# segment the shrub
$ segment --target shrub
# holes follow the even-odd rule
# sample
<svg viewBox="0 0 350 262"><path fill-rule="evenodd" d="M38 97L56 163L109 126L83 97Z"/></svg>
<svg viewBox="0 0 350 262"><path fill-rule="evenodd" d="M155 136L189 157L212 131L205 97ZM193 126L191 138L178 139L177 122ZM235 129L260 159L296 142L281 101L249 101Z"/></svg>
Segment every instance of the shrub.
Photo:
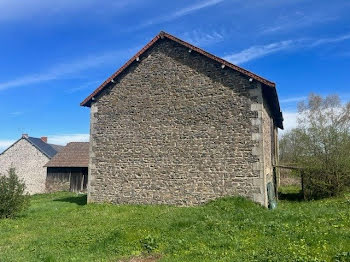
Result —
<svg viewBox="0 0 350 262"><path fill-rule="evenodd" d="M316 199L326 197L339 195L346 191L350 185L350 103L343 104L338 96L330 96L323 98L317 95L311 94L307 102L303 102L299 104L298 119L298 126L285 134L280 142L280 153L281 161L285 163L293 163L303 169L304 175L304 193L306 199Z"/></svg>
<svg viewBox="0 0 350 262"><path fill-rule="evenodd" d="M306 200L319 199L327 197L337 196L343 193L347 189L350 184L349 180L350 176L349 172L350 170L345 168L340 168L336 171L329 167L324 166L324 167L320 164L318 168L306 168L304 171L304 196Z"/></svg>
<svg viewBox="0 0 350 262"><path fill-rule="evenodd" d="M24 194L25 186L24 182L19 179L16 173L14 168L10 168L8 171L8 176L0 176L0 218L11 218L17 215L21 212L27 209L29 205L29 198L28 194Z"/></svg>
<svg viewBox="0 0 350 262"><path fill-rule="evenodd" d="M346 262L350 261L350 252L344 252L340 254L338 254L334 257L334 261L337 262Z"/></svg>
<svg viewBox="0 0 350 262"><path fill-rule="evenodd" d="M140 241L140 242L142 249L148 253L150 253L154 251L154 250L158 248L158 244L155 238L149 235L145 238L141 240Z"/></svg>

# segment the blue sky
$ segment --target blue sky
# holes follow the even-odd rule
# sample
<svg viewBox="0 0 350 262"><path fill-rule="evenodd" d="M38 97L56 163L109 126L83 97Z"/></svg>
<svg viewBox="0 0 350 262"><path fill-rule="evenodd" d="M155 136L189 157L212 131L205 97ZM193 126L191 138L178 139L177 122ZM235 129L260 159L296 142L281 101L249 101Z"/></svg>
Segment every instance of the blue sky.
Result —
<svg viewBox="0 0 350 262"><path fill-rule="evenodd" d="M80 107L79 103L160 31L163 30L243 67L276 83L287 129L295 126L296 104L312 91L324 95L338 93L344 102L350 100L350 85L348 77L350 73L350 0L317 1L313 0L196 0L192 1L130 0L126 1L68 0L30 0L24 1L0 0L0 98L1 127L0 132L0 151L7 147L23 133L28 133L32 136L48 136L51 143L63 144L70 141L87 141L89 131L89 109Z"/></svg>

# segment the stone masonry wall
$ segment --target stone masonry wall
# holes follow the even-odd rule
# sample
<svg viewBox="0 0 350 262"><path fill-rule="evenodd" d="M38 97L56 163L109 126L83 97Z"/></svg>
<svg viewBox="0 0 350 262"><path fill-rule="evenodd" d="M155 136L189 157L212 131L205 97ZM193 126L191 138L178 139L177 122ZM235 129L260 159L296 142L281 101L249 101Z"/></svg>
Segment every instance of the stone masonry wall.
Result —
<svg viewBox="0 0 350 262"><path fill-rule="evenodd" d="M107 88L91 106L90 153L88 192L88 202L95 202L192 205L203 203L215 198L230 195L242 195L266 206L265 180L263 168L262 125L262 97L261 86L256 81L250 82L249 78L228 68L223 68L217 63L168 40L164 39L149 50L132 65L118 78L114 88Z"/></svg>
<svg viewBox="0 0 350 262"><path fill-rule="evenodd" d="M23 179L26 185L26 191L31 194L41 193L45 193L46 168L42 167L50 160L42 153L27 141L24 139L20 139L18 142L2 154L0 156L0 174L5 175L7 174L7 170L11 167L14 167L19 178Z"/></svg>
<svg viewBox="0 0 350 262"><path fill-rule="evenodd" d="M268 182L273 182L273 165L272 156L273 150L276 150L273 148L274 130L274 125L270 110L267 104L263 102L263 109L262 113L263 125L262 124L263 130L263 147L264 167L264 171L266 179L266 187Z"/></svg>

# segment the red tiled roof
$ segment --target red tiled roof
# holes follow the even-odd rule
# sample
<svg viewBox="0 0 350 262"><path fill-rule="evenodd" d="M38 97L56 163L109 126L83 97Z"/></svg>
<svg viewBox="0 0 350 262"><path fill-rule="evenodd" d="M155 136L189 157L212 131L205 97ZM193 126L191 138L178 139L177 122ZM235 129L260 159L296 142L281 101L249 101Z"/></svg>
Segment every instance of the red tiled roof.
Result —
<svg viewBox="0 0 350 262"><path fill-rule="evenodd" d="M45 166L48 167L88 167L89 159L89 143L87 142L72 142L70 143L69 143L49 161Z"/></svg>
<svg viewBox="0 0 350 262"><path fill-rule="evenodd" d="M167 38L187 47L188 48L193 50L201 54L222 64L231 68L252 78L262 83L275 88L275 83L274 83L259 76L242 68L231 63L223 59L209 53L205 51L171 35L162 31L155 37L145 46L119 69L105 81L91 94L79 105L84 106L89 106L88 104L94 96L104 89L104 87L120 74L133 62L145 52L152 46L161 38Z"/></svg>

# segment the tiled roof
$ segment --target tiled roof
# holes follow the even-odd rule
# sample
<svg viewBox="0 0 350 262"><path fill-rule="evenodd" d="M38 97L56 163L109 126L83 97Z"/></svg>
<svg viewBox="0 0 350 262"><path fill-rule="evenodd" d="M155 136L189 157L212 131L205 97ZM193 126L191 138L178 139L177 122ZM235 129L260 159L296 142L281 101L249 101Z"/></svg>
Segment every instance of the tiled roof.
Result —
<svg viewBox="0 0 350 262"><path fill-rule="evenodd" d="M0 155L3 154L12 147L16 144L22 139L24 139L27 141L50 159L57 154L57 153L65 147L63 146L45 143L41 138L30 137L26 136L23 136L15 142L1 153Z"/></svg>
<svg viewBox="0 0 350 262"><path fill-rule="evenodd" d="M52 144L48 144L51 146L58 152L59 152L66 146Z"/></svg>
<svg viewBox="0 0 350 262"><path fill-rule="evenodd" d="M274 83L247 70L233 64L225 60L207 52L180 39L165 32L162 31L128 61L119 69L104 82L79 105L86 106L90 107L91 103L96 96L106 87L113 82L118 75L119 75L135 61L139 61L139 57L144 53L157 42L161 39L165 38L176 42L196 52L201 54L206 57L243 74L263 84L263 89L269 89L264 92L268 94L269 98L273 104L274 117L278 126L283 129L283 117L281 112L276 89Z"/></svg>
<svg viewBox="0 0 350 262"><path fill-rule="evenodd" d="M56 145L52 145L45 142L42 139L33 137L28 137L23 139L25 139L28 141L39 150L44 154L50 158L51 158L56 155L58 151L56 147Z"/></svg>
<svg viewBox="0 0 350 262"><path fill-rule="evenodd" d="M72 142L70 143L69 143L58 153L44 166L48 167L88 167L89 159L89 143L87 142Z"/></svg>

